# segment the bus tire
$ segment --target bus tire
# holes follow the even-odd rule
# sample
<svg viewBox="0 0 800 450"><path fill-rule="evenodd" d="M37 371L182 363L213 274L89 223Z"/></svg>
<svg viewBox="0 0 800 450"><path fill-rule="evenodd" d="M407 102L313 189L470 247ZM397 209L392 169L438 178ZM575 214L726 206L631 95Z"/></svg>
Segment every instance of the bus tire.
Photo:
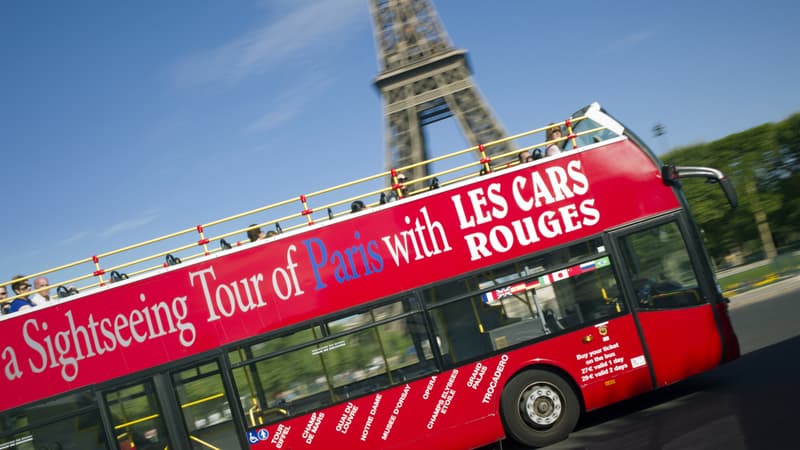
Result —
<svg viewBox="0 0 800 450"><path fill-rule="evenodd" d="M501 399L501 413L507 435L520 444L532 447L542 447L565 439L577 424L581 407L574 389L561 377L549 371L530 369L515 375L505 386Z"/></svg>

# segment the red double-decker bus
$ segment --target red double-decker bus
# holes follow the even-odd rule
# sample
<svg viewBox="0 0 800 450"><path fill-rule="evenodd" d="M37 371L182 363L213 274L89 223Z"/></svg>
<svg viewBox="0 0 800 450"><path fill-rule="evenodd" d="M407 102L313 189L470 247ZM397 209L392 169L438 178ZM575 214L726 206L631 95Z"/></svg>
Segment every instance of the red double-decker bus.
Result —
<svg viewBox="0 0 800 450"><path fill-rule="evenodd" d="M88 264L87 274L62 281L62 285L94 281L73 295L61 289L64 298L1 317L0 360L3 392L0 398L0 449L331 449L469 449L508 438L529 446L543 446L568 437L581 414L684 379L736 358L740 352L727 310L680 186L681 177L702 177L719 182L734 207L737 200L728 178L714 169L665 165L634 135L594 103L558 124L565 137L553 142L535 142L548 127L455 153L480 155L479 161L434 173L424 164L399 169L424 175L404 183L396 169L361 181L391 180L390 186L353 195L354 182L341 186L350 197L312 209L312 194L272 206L303 205L292 215L273 218L258 225L278 225L282 233L250 243L226 243L239 229L208 238L209 229L226 221L218 221L171 235L200 234L187 245L113 266L103 265L116 251L43 272L53 277ZM518 162L517 152L531 152L553 143L561 148L559 155ZM137 263L166 256L169 262L134 272ZM368 208L350 214L349 204L363 198ZM380 193L396 197L397 201L372 202ZM202 249L198 255L175 256L190 247ZM208 247L219 239L219 250Z"/></svg>

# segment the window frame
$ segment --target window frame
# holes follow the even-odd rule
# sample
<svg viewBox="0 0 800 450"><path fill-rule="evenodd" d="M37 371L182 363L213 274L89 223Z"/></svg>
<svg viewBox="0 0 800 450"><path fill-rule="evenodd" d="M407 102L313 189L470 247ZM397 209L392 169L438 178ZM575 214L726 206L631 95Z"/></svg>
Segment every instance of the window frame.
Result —
<svg viewBox="0 0 800 450"><path fill-rule="evenodd" d="M326 389L330 394L330 403L321 406L326 408L347 401L440 372L438 361L438 349L433 338L426 313L422 306L416 290L411 290L369 303L321 317L251 339L238 345L229 346L224 349L236 396L240 399L234 407L238 406L243 414L248 409L242 402L243 393L236 381L235 370L240 369L250 371L257 389L256 396L260 404L259 411L273 410L265 396L270 390L262 386L257 365L286 354L309 349L313 351L315 346L328 344L335 340L365 332L369 333L374 332L376 342L382 346L380 331L381 326L401 321L408 323L409 318L418 317L417 322L421 329L409 333L412 339L419 338L423 342L428 340L432 357L420 359L416 364L427 365L422 371L409 378L404 377L392 378L392 373L400 371L408 366L393 369L388 363L388 356L382 350L381 355L384 360L386 370L373 376L340 385L332 380L333 373L322 360L324 352L319 354L321 359L321 368L326 379ZM231 353L241 351L252 353L252 347L261 343L291 335L305 329L320 330L320 335L301 343L256 356L251 356L232 362ZM331 326L334 322L361 314L369 314L370 321L336 332L331 332ZM380 376L387 376L389 383L358 392L354 396L347 392L348 387ZM405 307L403 312L379 319L375 318L375 311L394 304L401 304ZM296 412L291 412L279 420L266 420L265 424L308 413L308 410L302 409ZM299 399L320 395L324 390ZM245 419L246 428L252 428L252 424ZM336 394L343 391L346 395Z"/></svg>
<svg viewBox="0 0 800 450"><path fill-rule="evenodd" d="M670 223L675 223L687 254L691 268L697 282L697 289L700 296L698 306L713 304L717 301L715 295L716 286L713 273L703 267L701 253L704 249L697 236L693 231L695 229L685 210L681 209L643 220L636 224L619 227L609 231L611 249L616 256L620 263L616 267L618 277L624 287L626 296L629 300L629 308L638 312L659 311L684 308L692 306L681 306L669 308L640 308L626 254L627 250L622 245L622 241L629 236Z"/></svg>
<svg viewBox="0 0 800 450"><path fill-rule="evenodd" d="M571 267L602 258L609 258L611 273L616 283L618 294L617 301L625 308L615 318L622 317L632 313L632 303L626 290L619 287L626 285L621 276L621 266L625 264L612 249L608 230L579 240L572 241L566 244L552 247L512 260L474 271L452 279L419 288L421 301L426 312L426 316L431 322L431 332L437 334L437 327L434 321L434 310L461 301L468 301L472 298L480 297L489 292L518 283L554 273ZM589 245L593 243L602 245L603 251L584 254L561 261L541 271L535 271L524 276L520 276L488 288L480 289L441 299L430 300L425 292L445 283L469 280L483 273L489 273L504 267L510 267L531 260L543 257L549 253L557 253L582 245ZM442 370L447 370L536 343L559 336L564 333L573 331L609 320L610 316L585 320L578 326L569 329L548 333L531 340L525 340L497 349L453 362L439 354L438 359Z"/></svg>

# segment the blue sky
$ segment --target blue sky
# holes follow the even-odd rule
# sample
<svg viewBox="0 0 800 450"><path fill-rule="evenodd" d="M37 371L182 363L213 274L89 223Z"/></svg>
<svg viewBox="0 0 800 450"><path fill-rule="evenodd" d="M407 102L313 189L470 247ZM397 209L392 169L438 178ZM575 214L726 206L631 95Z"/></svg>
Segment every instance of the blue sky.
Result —
<svg viewBox="0 0 800 450"><path fill-rule="evenodd" d="M306 0L127 2L35 2L11 0L0 3L0 158L4 213L0 228L0 278L41 270L381 171L384 152L382 103L371 83L379 71L367 0ZM658 150L711 140L800 111L800 51L800 3L789 1L669 1L568 2L436 0L436 9L455 46L468 50L475 83L508 132L516 133L560 119L596 100ZM452 120L436 124L429 132L435 155L467 146ZM655 141L650 130L656 122L666 125L667 135Z"/></svg>

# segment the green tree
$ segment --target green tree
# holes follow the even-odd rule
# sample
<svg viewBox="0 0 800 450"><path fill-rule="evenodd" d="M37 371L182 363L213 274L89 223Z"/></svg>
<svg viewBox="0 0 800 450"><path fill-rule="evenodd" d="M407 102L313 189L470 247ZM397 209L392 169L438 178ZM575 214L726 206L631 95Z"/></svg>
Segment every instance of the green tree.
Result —
<svg viewBox="0 0 800 450"><path fill-rule="evenodd" d="M776 239L780 245L786 245L800 239L800 231L797 226L800 222L800 165L800 112L788 118L776 126L776 139L778 147L778 157L770 165L769 170L773 174L774 188L782 198L782 206L769 218L776 233Z"/></svg>
<svg viewBox="0 0 800 450"><path fill-rule="evenodd" d="M761 251L768 257L776 256L776 242L784 244L797 240L800 215L800 200L796 194L800 188L800 113L777 124L766 124L711 142L676 149L662 156L664 161L678 165L696 165L714 167L723 170L733 181L740 198L739 210L721 207L725 203L724 196L718 186L704 185L696 180L683 180L687 198L705 234L709 251L717 259L735 250L746 254Z"/></svg>

